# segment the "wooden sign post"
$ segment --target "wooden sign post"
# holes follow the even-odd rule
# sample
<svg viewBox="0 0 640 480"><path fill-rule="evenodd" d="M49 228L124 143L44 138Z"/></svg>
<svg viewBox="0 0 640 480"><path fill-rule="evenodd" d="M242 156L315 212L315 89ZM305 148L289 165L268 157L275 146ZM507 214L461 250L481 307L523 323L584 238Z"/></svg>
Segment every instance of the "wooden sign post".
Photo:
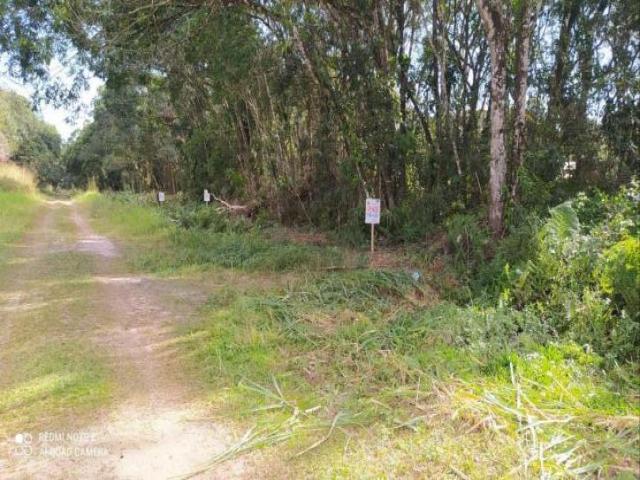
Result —
<svg viewBox="0 0 640 480"><path fill-rule="evenodd" d="M371 246L370 244L371 253L374 253L375 249L375 225L380 223L380 199L372 198L367 198L365 208L365 223L371 225Z"/></svg>

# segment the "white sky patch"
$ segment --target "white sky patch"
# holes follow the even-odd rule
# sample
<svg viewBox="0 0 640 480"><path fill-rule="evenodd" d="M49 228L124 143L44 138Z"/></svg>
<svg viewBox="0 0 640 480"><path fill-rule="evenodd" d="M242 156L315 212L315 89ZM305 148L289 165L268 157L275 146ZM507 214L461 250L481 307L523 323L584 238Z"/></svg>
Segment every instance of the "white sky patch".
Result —
<svg viewBox="0 0 640 480"><path fill-rule="evenodd" d="M100 79L90 74L88 88L81 93L79 103L65 107L58 108L46 103L42 103L38 106L39 110L37 113L43 120L56 128L64 141L68 140L75 131L80 129L93 119L93 102L97 96L100 88L105 83ZM6 74L7 69L4 60L0 60L0 89L13 91L31 100L33 92L32 86ZM54 61L49 69L53 71L65 81L72 82L65 70L58 62Z"/></svg>

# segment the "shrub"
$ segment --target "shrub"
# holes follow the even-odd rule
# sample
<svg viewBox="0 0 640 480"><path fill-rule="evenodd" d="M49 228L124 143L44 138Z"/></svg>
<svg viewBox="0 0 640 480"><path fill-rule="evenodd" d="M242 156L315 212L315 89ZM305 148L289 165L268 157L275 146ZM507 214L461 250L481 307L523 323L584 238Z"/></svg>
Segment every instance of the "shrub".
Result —
<svg viewBox="0 0 640 480"><path fill-rule="evenodd" d="M589 345L607 357L633 359L638 357L635 351L640 345L640 323L638 319L640 307L640 242L638 238L638 185L633 183L612 196L597 192L590 196L580 194L575 201L563 203L550 210L548 219L533 236L531 254L512 266L507 260L502 263L502 274L498 277L502 283L501 298L515 307L529 312L561 334L565 334L577 342ZM493 272L500 272L495 264ZM501 245L498 252L506 248Z"/></svg>
<svg viewBox="0 0 640 480"><path fill-rule="evenodd" d="M200 229L209 230L213 232L243 232L251 230L251 223L245 217L233 217L220 212L216 208L211 206L188 203L189 204L178 204L166 207L166 214L172 221L180 227L186 229Z"/></svg>
<svg viewBox="0 0 640 480"><path fill-rule="evenodd" d="M538 250L538 244L537 237L541 227L541 221L536 214L530 214L517 226L511 227L509 235L502 240L497 246L494 257L488 262L483 263L480 267L477 274L472 280L472 289L476 296L487 295L494 298L510 289L515 277L520 273L520 265L535 256Z"/></svg>
<svg viewBox="0 0 640 480"><path fill-rule="evenodd" d="M618 308L625 308L630 317L637 317L640 313L640 242L638 238L629 237L615 244L604 252L602 266L599 273L599 282L602 289L612 300Z"/></svg>
<svg viewBox="0 0 640 480"><path fill-rule="evenodd" d="M448 244L452 252L456 267L462 276L468 279L475 273L484 260L485 250L489 242L489 235L486 229L481 225L477 216L469 214L455 214L447 219L446 225Z"/></svg>

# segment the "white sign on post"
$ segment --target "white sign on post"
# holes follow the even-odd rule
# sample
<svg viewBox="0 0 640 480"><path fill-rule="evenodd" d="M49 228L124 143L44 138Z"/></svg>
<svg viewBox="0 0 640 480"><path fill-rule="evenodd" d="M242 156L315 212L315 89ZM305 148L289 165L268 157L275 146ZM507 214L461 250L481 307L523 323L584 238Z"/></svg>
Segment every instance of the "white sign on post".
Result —
<svg viewBox="0 0 640 480"><path fill-rule="evenodd" d="M158 202L163 203L165 200L165 193L163 192L158 192Z"/></svg>
<svg viewBox="0 0 640 480"><path fill-rule="evenodd" d="M371 225L371 235L370 248L372 255L375 250L375 225L380 223L380 199L374 198L367 198L365 206L365 223Z"/></svg>
<svg viewBox="0 0 640 480"><path fill-rule="evenodd" d="M374 225L380 223L380 199L374 198L366 198L365 215L365 223Z"/></svg>
<svg viewBox="0 0 640 480"><path fill-rule="evenodd" d="M211 196L210 192L206 189L205 188L203 196L204 200L205 203L209 203L211 200Z"/></svg>

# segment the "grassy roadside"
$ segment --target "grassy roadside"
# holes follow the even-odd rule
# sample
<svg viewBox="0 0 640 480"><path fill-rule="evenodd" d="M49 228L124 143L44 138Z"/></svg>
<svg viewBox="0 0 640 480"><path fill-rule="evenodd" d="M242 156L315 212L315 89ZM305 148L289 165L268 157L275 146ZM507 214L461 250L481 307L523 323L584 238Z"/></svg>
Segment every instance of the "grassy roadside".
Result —
<svg viewBox="0 0 640 480"><path fill-rule="evenodd" d="M203 324L186 333L182 339L214 389L211 402L223 414L258 427L241 448L269 447L273 458L289 458L280 467L289 478L438 478L459 473L470 478L525 478L532 475L579 476L600 473L609 476L636 471L634 451L638 448L637 416L640 412L633 383L626 385L625 371L603 371L601 358L572 343L545 342L544 332L535 332L529 319L496 309L467 309L444 303L434 306L416 304L416 286L402 274L387 272L367 272L356 275L332 275L298 285L294 289L238 298L213 299Z"/></svg>
<svg viewBox="0 0 640 480"><path fill-rule="evenodd" d="M286 267L301 269L296 281L287 287L249 290L230 284L216 293L203 310L201 322L177 332L185 353L211 387L210 405L223 419L233 418L248 428L247 433L233 448L210 460L212 464L262 447L273 478L477 478L583 477L634 478L638 475L638 379L632 369L607 365L602 357L574 343L555 337L532 312L482 306L461 307L437 300L428 285L398 270L368 270L329 272L307 257L307 249L299 261ZM234 253L245 248L247 236L257 235L232 225L203 229L173 225L155 208L95 195L86 202L104 230L130 242L132 263L143 269L234 267L250 271L282 271L280 259L289 256L291 245L271 242L243 257ZM233 239L221 250L217 245L219 231ZM155 257L149 260L150 240Z"/></svg>
<svg viewBox="0 0 640 480"><path fill-rule="evenodd" d="M38 202L35 192L34 180L29 172L9 163L0 163L0 270L7 261L11 246L18 241L33 221L37 211Z"/></svg>
<svg viewBox="0 0 640 480"><path fill-rule="evenodd" d="M263 271L270 272L314 270L342 266L345 260L340 250L336 248L274 241L243 219L229 220L216 212L214 208L200 207L194 210L168 206L159 207L148 198L123 194L115 195L88 192L78 198L79 203L87 209L96 229L106 235L113 235L127 241L126 246L129 259L136 270L154 273L161 273L192 270L205 270L213 267L232 268L245 271Z"/></svg>

